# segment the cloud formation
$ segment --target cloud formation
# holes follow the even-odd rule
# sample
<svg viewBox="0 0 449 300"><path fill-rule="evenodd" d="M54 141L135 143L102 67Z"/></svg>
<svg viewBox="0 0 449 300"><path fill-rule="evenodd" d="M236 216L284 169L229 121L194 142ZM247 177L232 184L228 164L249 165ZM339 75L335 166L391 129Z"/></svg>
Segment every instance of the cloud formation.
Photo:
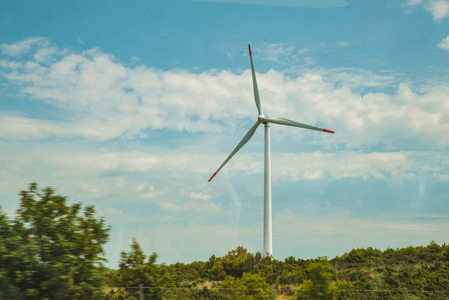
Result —
<svg viewBox="0 0 449 300"><path fill-rule="evenodd" d="M250 70L237 74L227 71L212 70L197 74L182 70L160 70L139 65L130 67L98 49L92 49L77 53L66 49L58 50L44 38L30 38L15 44L1 46L5 58L0 61L0 75L16 88L25 99L44 103L65 112L64 117L38 118L31 113L1 112L0 117L0 137L10 139L40 139L56 136L63 138L81 138L106 141L116 138L146 137L153 131L162 129L180 132L221 132L240 128L236 120L253 120L256 114L253 101ZM393 149L417 146L421 147L448 146L449 140L439 138L449 134L448 86L415 87L405 83L396 83L391 76L381 76L353 69L343 69L331 70L302 68L295 71L297 75L271 70L264 74L257 74L264 113L274 116L282 116L313 125L320 125L338 131L334 140L351 148L382 143ZM396 91L392 94L366 91L390 86Z"/></svg>
<svg viewBox="0 0 449 300"><path fill-rule="evenodd" d="M449 36L445 38L438 44L438 46L439 48L445 51L449 51Z"/></svg>
<svg viewBox="0 0 449 300"><path fill-rule="evenodd" d="M449 16L449 1L445 0L433 0L427 2L426 9L432 13L433 18L436 22L440 22L443 19Z"/></svg>
<svg viewBox="0 0 449 300"><path fill-rule="evenodd" d="M413 6L419 5L423 5L425 9L431 13L435 22L439 23L442 20L447 17L449 17L449 1L445 0L408 0L408 5Z"/></svg>
<svg viewBox="0 0 449 300"><path fill-rule="evenodd" d="M33 46L38 46L43 48L44 49L49 49L49 43L48 39L41 37L31 37L29 38L24 40L17 43L11 44L2 44L0 47L1 52L9 56L19 56L26 53L30 52Z"/></svg>

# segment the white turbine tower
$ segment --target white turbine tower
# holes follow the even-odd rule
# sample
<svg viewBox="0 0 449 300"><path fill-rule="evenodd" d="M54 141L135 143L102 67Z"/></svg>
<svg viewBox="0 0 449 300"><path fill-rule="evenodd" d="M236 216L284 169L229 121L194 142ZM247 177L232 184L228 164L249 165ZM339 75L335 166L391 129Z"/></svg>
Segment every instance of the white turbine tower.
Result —
<svg viewBox="0 0 449 300"><path fill-rule="evenodd" d="M254 95L255 101L259 115L255 123L231 153L208 181L209 183L215 176L236 153L249 141L260 124L264 124L265 129L264 150L264 244L263 249L264 257L272 256L272 221L271 198L271 174L270 151L270 123L303 128L330 133L335 133L334 131L307 125L283 118L273 118L263 115L253 63L250 45L248 45L253 83Z"/></svg>

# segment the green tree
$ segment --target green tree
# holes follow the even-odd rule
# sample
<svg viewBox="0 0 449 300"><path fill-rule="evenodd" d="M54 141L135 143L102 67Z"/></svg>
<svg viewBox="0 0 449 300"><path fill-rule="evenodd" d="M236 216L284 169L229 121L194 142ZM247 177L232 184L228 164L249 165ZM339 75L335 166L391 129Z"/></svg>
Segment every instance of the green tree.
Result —
<svg viewBox="0 0 449 300"><path fill-rule="evenodd" d="M261 261L256 261L255 256L247 251L247 249L239 245L237 248L228 252L227 255L223 256L221 260L221 263L226 274L232 276L236 278L241 278L244 273L253 273L255 269Z"/></svg>
<svg viewBox="0 0 449 300"><path fill-rule="evenodd" d="M208 275L211 280L215 281L219 281L224 280L226 276L226 272L225 272L222 264L220 260L216 260L212 268L209 270L209 274Z"/></svg>
<svg viewBox="0 0 449 300"><path fill-rule="evenodd" d="M268 284L263 276L259 274L254 274L244 273L241 279L237 279L231 276L227 276L225 280L219 284L219 288L222 289L222 293L226 294L232 297L232 299L256 300L260 300L271 299L272 293Z"/></svg>
<svg viewBox="0 0 449 300"><path fill-rule="evenodd" d="M1 206L0 209L0 299L15 299L19 298L20 291L10 280L12 273L11 263L17 259L16 257L18 254L16 250L17 240L14 234L13 229L11 222L4 213L1 212Z"/></svg>
<svg viewBox="0 0 449 300"><path fill-rule="evenodd" d="M82 212L80 203L68 205L65 197L54 194L55 190L50 187L39 190L37 183L31 183L28 190L20 192L20 207L17 211L16 218L11 222L12 230L8 248L8 263L3 270L7 272L9 280L25 299L90 299L94 298L98 288L102 286L104 270L102 264L104 260L102 246L108 239L109 228L105 225L103 218L95 218L95 210L93 206L87 206Z"/></svg>
<svg viewBox="0 0 449 300"><path fill-rule="evenodd" d="M329 300L336 299L336 288L332 284L331 280L332 276L332 268L330 263L324 258L320 258L318 262L310 263L306 270L309 278L311 278L303 282L298 291L297 299L325 300Z"/></svg>
<svg viewBox="0 0 449 300"><path fill-rule="evenodd" d="M116 275L117 281L112 283L118 287L125 287L129 288L128 292L130 296L138 297L140 291L137 289L141 283L144 287L144 293L145 299L163 299L164 292L162 288L172 287L173 285L171 278L166 270L165 266L156 264L157 254L155 253L149 256L147 261L145 263L146 256L137 241L133 239L130 252L122 251L119 266L118 275Z"/></svg>

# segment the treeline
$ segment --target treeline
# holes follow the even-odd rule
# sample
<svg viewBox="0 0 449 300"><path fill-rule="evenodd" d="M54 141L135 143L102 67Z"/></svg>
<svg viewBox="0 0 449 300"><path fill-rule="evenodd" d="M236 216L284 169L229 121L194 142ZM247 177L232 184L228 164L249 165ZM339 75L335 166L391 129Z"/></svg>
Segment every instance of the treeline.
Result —
<svg viewBox="0 0 449 300"><path fill-rule="evenodd" d="M96 217L94 207L90 206L83 209L80 203L68 205L65 197L58 195L49 187L41 190L34 182L28 190L20 192L20 206L13 220L0 211L0 299L142 299L232 299L403 299L405 294L409 299L449 299L449 248L447 244L439 245L433 241L426 246L381 250L371 248L354 250L329 260L325 258L303 260L291 256L282 261L271 258L263 258L260 253L249 253L245 248L240 246L220 257L213 255L206 261L196 261L188 264L178 263L167 265L157 263L157 254L146 255L136 240L132 240L129 251L122 251L117 270L105 269L103 246L108 240L110 229L101 218ZM419 291L419 295L413 298L412 291Z"/></svg>
<svg viewBox="0 0 449 300"><path fill-rule="evenodd" d="M145 299L271 299L279 298L286 299L404 299L403 290L409 290L411 295L414 291L416 296L407 299L447 299L449 295L449 245L440 245L432 241L428 246L411 247L400 249L389 249L382 251L373 248L356 249L330 260L323 257L309 260L297 259L291 256L283 261L270 258L263 258L260 253L253 254L240 246L221 257L212 256L206 261L196 261L188 264L178 263L167 265L156 265L156 253L147 257L136 240L133 240L130 251L121 253L119 269L107 271L107 284L110 288L103 291L104 296L111 299L139 299L140 290L136 288L141 284L146 287L152 287L144 291Z"/></svg>
<svg viewBox="0 0 449 300"><path fill-rule="evenodd" d="M289 257L283 261L267 258L263 259L259 253L254 254L250 253L243 247L238 247L221 257L212 256L207 262L195 262L188 264L177 263L164 267L179 286L198 286L203 287L205 282L213 282L217 288L223 287L223 282L238 280L249 274L258 276L272 288L278 296L287 295L295 299L371 299L403 299L403 291L409 291L421 296L414 299L449 299L449 244L439 245L432 240L429 245L396 249L388 249L384 251L372 248L362 249L356 249L330 260L324 257L306 260ZM395 297L388 291L400 291L399 296ZM375 293L367 293L367 291L379 291ZM434 293L436 291L444 293Z"/></svg>

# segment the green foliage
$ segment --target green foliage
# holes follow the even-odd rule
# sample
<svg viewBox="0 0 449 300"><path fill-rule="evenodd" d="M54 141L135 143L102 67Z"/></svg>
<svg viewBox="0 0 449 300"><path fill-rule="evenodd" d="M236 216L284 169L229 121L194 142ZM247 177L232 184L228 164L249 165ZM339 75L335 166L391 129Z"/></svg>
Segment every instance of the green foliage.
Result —
<svg viewBox="0 0 449 300"><path fill-rule="evenodd" d="M108 283L110 287L128 287L129 289L125 291L121 289L113 292L130 297L134 297L138 298L140 291L138 288L141 284L144 288L143 292L146 299L163 299L163 288L168 288L174 286L171 278L167 272L165 266L156 264L157 254L155 253L151 254L146 261L146 256L137 241L133 239L130 252L122 251L119 266L119 270L109 273ZM108 290L109 294L112 291Z"/></svg>
<svg viewBox="0 0 449 300"><path fill-rule="evenodd" d="M221 261L219 260L214 263L213 267L209 270L208 274L210 279L214 281L220 281L224 280L226 276L226 272L225 272Z"/></svg>
<svg viewBox="0 0 449 300"><path fill-rule="evenodd" d="M280 285L298 285L302 283L306 278L306 274L305 270L307 265L307 262L303 260L296 260L293 256L289 256L291 257L286 258L284 263L281 268L282 272L277 280Z"/></svg>
<svg viewBox="0 0 449 300"><path fill-rule="evenodd" d="M68 205L65 197L54 194L54 189L48 187L40 190L37 184L32 183L27 191L20 191L20 207L14 220L9 221L3 214L0 218L0 223L3 238L0 242L1 253L2 275L1 284L8 287L1 291L8 295L20 294L27 299L90 299L94 298L104 279L104 271L102 267L103 257L103 250L102 245L107 242L109 229L104 223L103 219L95 217L95 210L93 206L87 206L82 212L80 203Z"/></svg>
<svg viewBox="0 0 449 300"><path fill-rule="evenodd" d="M332 260L339 281L347 283L346 289L371 290L389 290L396 289L401 290L405 288L418 291L449 291L449 285L446 280L449 276L448 263L446 256L449 246L445 244L439 245L432 240L428 246L409 247L395 250L390 248L383 251L371 248L365 249L356 249Z"/></svg>
<svg viewBox="0 0 449 300"><path fill-rule="evenodd" d="M207 263L203 262L196 262L196 261L189 264L179 263L179 262L169 266L166 268L168 273L172 276L175 281L179 282L190 281L194 281L200 278L203 279L208 277L208 272Z"/></svg>
<svg viewBox="0 0 449 300"><path fill-rule="evenodd" d="M432 242L427 246L409 247L401 249L388 249L381 251L370 247L366 249L355 249L341 256L328 261L322 259L312 260L304 260L287 257L284 262L269 258L262 259L260 253L252 254L240 246L221 257L212 256L206 263L196 262L189 264L176 264L168 266L172 274L177 274L177 286L190 287L195 287L199 280L218 282L221 287L224 281L232 285L233 281L239 282L244 274L258 274L265 278L267 284L274 286L281 294L291 295L298 285L302 285L296 297L302 298L315 297L318 292L323 293L322 297L344 297L340 299L367 299L381 295L387 297L397 297L392 295L402 295L404 288L416 291L449 291L449 246L445 244L441 245ZM182 275L186 271L188 275Z"/></svg>
<svg viewBox="0 0 449 300"><path fill-rule="evenodd" d="M258 274L243 273L242 277L240 279L236 279L231 276L227 276L225 280L220 283L219 287L222 293L226 295L232 296L232 300L233 299L258 300L271 299L272 292L264 277Z"/></svg>
<svg viewBox="0 0 449 300"><path fill-rule="evenodd" d="M331 264L324 258L322 258L317 262L312 262L306 269L309 279L303 283L298 291L297 299L324 300L329 300L336 299L336 288L331 282L333 277Z"/></svg>
<svg viewBox="0 0 449 300"><path fill-rule="evenodd" d="M0 299L11 299L18 298L20 294L19 288L15 286L10 277L12 270L11 264L16 265L17 247L17 239L14 233L12 224L5 214L0 211Z"/></svg>
<svg viewBox="0 0 449 300"><path fill-rule="evenodd" d="M255 255L248 253L247 249L241 246L239 246L234 250L229 251L220 261L226 274L233 277L237 278L241 278L244 273L250 273L254 271L254 269L260 261L256 261Z"/></svg>

